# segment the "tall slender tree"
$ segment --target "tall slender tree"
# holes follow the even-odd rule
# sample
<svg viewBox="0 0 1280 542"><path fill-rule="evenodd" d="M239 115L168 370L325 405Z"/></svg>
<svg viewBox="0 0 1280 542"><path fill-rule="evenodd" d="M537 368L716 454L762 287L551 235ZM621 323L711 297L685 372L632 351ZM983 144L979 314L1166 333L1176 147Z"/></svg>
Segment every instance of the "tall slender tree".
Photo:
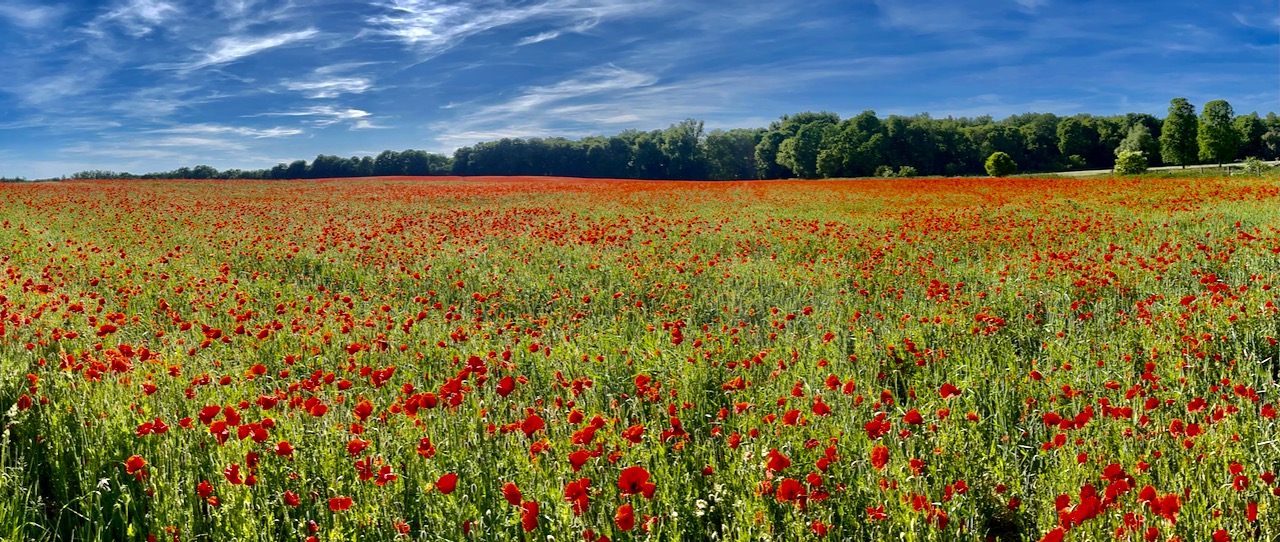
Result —
<svg viewBox="0 0 1280 542"><path fill-rule="evenodd" d="M1197 140L1198 126L1194 106L1184 98L1176 98L1171 101L1168 113L1161 128L1160 142L1162 159L1165 163L1179 165L1184 168L1188 165L1195 162L1199 149Z"/></svg>
<svg viewBox="0 0 1280 542"><path fill-rule="evenodd" d="M1225 100L1214 100L1205 104L1203 111L1200 117L1199 130L1197 138L1199 145L1199 158L1204 161L1216 162L1220 167L1224 161L1233 160L1240 145L1240 135L1233 124L1234 118L1234 111L1231 105Z"/></svg>

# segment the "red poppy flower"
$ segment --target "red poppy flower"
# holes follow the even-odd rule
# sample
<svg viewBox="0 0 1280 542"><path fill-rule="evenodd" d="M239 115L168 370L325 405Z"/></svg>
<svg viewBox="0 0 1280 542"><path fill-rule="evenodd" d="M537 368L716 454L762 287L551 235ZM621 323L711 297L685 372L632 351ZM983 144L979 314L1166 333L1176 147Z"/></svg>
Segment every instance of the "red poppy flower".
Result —
<svg viewBox="0 0 1280 542"><path fill-rule="evenodd" d="M772 471L779 472L784 470L789 467L791 463L790 459L775 449L771 449L767 457L766 466L767 469Z"/></svg>
<svg viewBox="0 0 1280 542"><path fill-rule="evenodd" d="M353 414L363 423L372 414L373 406L371 402L367 400L363 400L353 408Z"/></svg>
<svg viewBox="0 0 1280 542"><path fill-rule="evenodd" d="M564 489L564 501L572 503L574 515L580 515L587 509L589 502L589 493L590 479L586 478L581 479L567 483Z"/></svg>
<svg viewBox="0 0 1280 542"><path fill-rule="evenodd" d="M904 416L904 422L908 424L915 425L921 425L924 421L922 416L917 409L910 409Z"/></svg>
<svg viewBox="0 0 1280 542"><path fill-rule="evenodd" d="M629 531L633 529L635 525L635 516L633 508L630 504L624 504L619 507L615 513L614 520L618 528L623 531Z"/></svg>
<svg viewBox="0 0 1280 542"><path fill-rule="evenodd" d="M799 501L807 496L807 491L803 484L796 480L789 478L785 478L779 483L776 494L776 498L778 502L783 503L795 501Z"/></svg>
<svg viewBox="0 0 1280 542"><path fill-rule="evenodd" d="M496 387L496 392L500 397L504 398L514 391L515 387L515 380L510 376L506 376L499 381Z"/></svg>
<svg viewBox="0 0 1280 542"><path fill-rule="evenodd" d="M295 449L288 441L280 441L273 449L274 453L279 456L291 456Z"/></svg>
<svg viewBox="0 0 1280 542"><path fill-rule="evenodd" d="M532 438L533 433L542 429L545 427L545 423L543 419L536 414L531 414L520 424L520 428L527 438Z"/></svg>
<svg viewBox="0 0 1280 542"><path fill-rule="evenodd" d="M341 496L329 499L329 509L334 512L346 511L352 506L353 502L350 497Z"/></svg>
<svg viewBox="0 0 1280 542"><path fill-rule="evenodd" d="M126 472L131 475L135 473L146 466L147 462L141 456L133 455L126 460L125 464Z"/></svg>
<svg viewBox="0 0 1280 542"><path fill-rule="evenodd" d="M429 437L423 437L419 442L416 450L418 454L424 458L430 459L432 457L436 454L436 450Z"/></svg>
<svg viewBox="0 0 1280 542"><path fill-rule="evenodd" d="M866 507L866 512L869 520L874 521L882 521L888 519L888 517L884 510L884 505L880 505L876 507Z"/></svg>
<svg viewBox="0 0 1280 542"><path fill-rule="evenodd" d="M528 501L521 504L522 512L521 521L523 529L528 533L538 528L538 524L539 504L535 501Z"/></svg>
<svg viewBox="0 0 1280 542"><path fill-rule="evenodd" d="M300 500L298 496L291 491L286 490L283 496L283 500L285 504L291 507L295 507L300 505Z"/></svg>
<svg viewBox="0 0 1280 542"><path fill-rule="evenodd" d="M353 457L357 456L369 446L370 442L359 438L355 438L348 443L347 448L348 453Z"/></svg>
<svg viewBox="0 0 1280 542"><path fill-rule="evenodd" d="M223 471L224 476L227 480L227 481L233 485L239 485L244 484L240 474L240 466L237 464L232 464Z"/></svg>
<svg viewBox="0 0 1280 542"><path fill-rule="evenodd" d="M638 444L641 442L645 428L643 425L637 424L629 427L622 432L622 437L633 444Z"/></svg>
<svg viewBox="0 0 1280 542"><path fill-rule="evenodd" d="M875 446L871 453L871 462L874 467L879 470L883 470L887 466L889 459L889 451L887 447L883 446Z"/></svg>
<svg viewBox="0 0 1280 542"><path fill-rule="evenodd" d="M513 506L519 506L522 501L522 495L517 485L511 482L506 482L503 486L502 491L504 499Z"/></svg>
<svg viewBox="0 0 1280 542"><path fill-rule="evenodd" d="M458 478L457 474L453 473L447 473L438 479L436 486L440 489L441 493L446 495L452 493L456 486Z"/></svg>
<svg viewBox="0 0 1280 542"><path fill-rule="evenodd" d="M576 450L568 455L571 467L574 472L579 472L581 468L592 456L591 452L584 450Z"/></svg>
<svg viewBox="0 0 1280 542"><path fill-rule="evenodd" d="M637 494L642 494L647 498L652 498L654 494L655 488L654 484L648 482L650 475L648 471L644 468L639 466L632 466L623 470L618 481L618 486L624 497Z"/></svg>
<svg viewBox="0 0 1280 542"><path fill-rule="evenodd" d="M958 396L962 393L960 389L950 383L944 383L939 390L939 394L944 399L948 399L952 397Z"/></svg>

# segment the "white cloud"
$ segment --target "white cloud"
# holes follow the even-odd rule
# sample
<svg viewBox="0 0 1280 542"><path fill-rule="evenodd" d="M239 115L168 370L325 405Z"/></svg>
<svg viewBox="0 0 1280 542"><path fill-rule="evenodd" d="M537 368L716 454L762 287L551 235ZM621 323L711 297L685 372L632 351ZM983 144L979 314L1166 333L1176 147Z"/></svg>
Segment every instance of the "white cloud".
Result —
<svg viewBox="0 0 1280 542"><path fill-rule="evenodd" d="M393 127L376 124L369 120L365 119L355 121L355 123L351 125L351 130L383 129L389 129Z"/></svg>
<svg viewBox="0 0 1280 542"><path fill-rule="evenodd" d="M1047 6L1050 0L1014 0L1024 11L1034 11L1043 6Z"/></svg>
<svg viewBox="0 0 1280 542"><path fill-rule="evenodd" d="M309 98L320 99L336 98L344 94L360 94L372 89L372 82L368 79L356 77L339 77L330 79L305 81L291 81L284 84L287 89L305 93Z"/></svg>
<svg viewBox="0 0 1280 542"><path fill-rule="evenodd" d="M317 99L329 99L336 98L344 94L361 94L373 89L373 80L367 77L343 74L343 72L370 64L368 63L346 63L326 66L316 69L310 77L303 79L294 79L286 80L282 85L288 90L300 92L310 98Z"/></svg>
<svg viewBox="0 0 1280 542"><path fill-rule="evenodd" d="M102 73L95 71L88 71L77 73L67 73L45 76L22 82L13 90L26 105L39 107L60 102L68 98L80 95L91 90L102 77Z"/></svg>
<svg viewBox="0 0 1280 542"><path fill-rule="evenodd" d="M520 40L516 43L517 46L521 46L533 44L554 39L560 36L563 33L559 31L547 31L531 36L529 36Z"/></svg>
<svg viewBox="0 0 1280 542"><path fill-rule="evenodd" d="M309 118L306 123L319 127L325 127L344 122L350 123L352 129L382 128L372 123L370 112L352 108L339 108L327 105L284 111L260 113L250 117L300 117Z"/></svg>
<svg viewBox="0 0 1280 542"><path fill-rule="evenodd" d="M513 5L501 2L474 2L452 3L436 0L388 0L380 5L388 11L367 20L374 28L373 33L397 40L429 57L445 52L472 36L498 28L537 21L548 21L560 28L521 39L517 45L525 45L555 38L567 31L580 32L590 28L603 19L652 11L660 4L660 0L544 0L533 4Z"/></svg>
<svg viewBox="0 0 1280 542"><path fill-rule="evenodd" d="M624 69L611 65L589 70L581 76L552 85L526 88L521 95L507 102L481 108L469 116L479 118L487 118L526 114L544 109L553 104L589 95L640 88L654 85L658 80L656 76Z"/></svg>
<svg viewBox="0 0 1280 542"><path fill-rule="evenodd" d="M125 32L135 37L145 36L167 20L181 15L180 10L170 3L162 0L129 0L95 19L89 26L89 31L94 34L103 34L102 26L110 23L114 23L122 27Z"/></svg>
<svg viewBox="0 0 1280 542"><path fill-rule="evenodd" d="M1266 15L1248 14L1240 12L1233 12L1232 15L1238 23L1244 26L1257 29L1268 30L1274 30L1280 27L1280 17L1275 16L1275 14Z"/></svg>
<svg viewBox="0 0 1280 542"><path fill-rule="evenodd" d="M276 127L264 129L229 126L207 123L196 124L152 130L148 133L167 134L216 135L227 134L259 139L266 138L279 138L302 134L303 130L295 128Z"/></svg>
<svg viewBox="0 0 1280 542"><path fill-rule="evenodd" d="M39 29L51 26L59 21L66 12L65 8L58 6L31 5L19 0L6 0L4 4L0 4L0 17L7 19L16 26L27 29Z"/></svg>
<svg viewBox="0 0 1280 542"><path fill-rule="evenodd" d="M229 36L217 39L202 57L184 63L160 65L153 66L159 68L170 68L182 71L193 71L208 67L231 63L267 50L310 39L318 35L319 31L313 28L304 30L277 34L260 37L238 36Z"/></svg>

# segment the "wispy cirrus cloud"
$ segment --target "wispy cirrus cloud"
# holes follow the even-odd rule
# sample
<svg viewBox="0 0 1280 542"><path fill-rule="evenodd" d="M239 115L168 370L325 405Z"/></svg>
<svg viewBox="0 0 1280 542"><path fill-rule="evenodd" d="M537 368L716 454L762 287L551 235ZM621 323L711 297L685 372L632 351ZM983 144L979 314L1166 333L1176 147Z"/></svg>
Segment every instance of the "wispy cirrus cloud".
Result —
<svg viewBox="0 0 1280 542"><path fill-rule="evenodd" d="M744 70L727 70L702 74L682 74L664 77L660 73L624 68L611 64L591 68L554 84L526 87L515 97L492 104L454 103L447 106L447 110L459 112L455 118L434 122L430 127L440 150L506 137L583 136L615 132L628 128L656 129L686 117L706 119L713 126L744 127L761 118L757 115L734 114L733 110L742 110L745 103L759 103L767 96L786 93L824 80L834 80L859 71L853 64L838 63L834 65L763 65Z"/></svg>
<svg viewBox="0 0 1280 542"><path fill-rule="evenodd" d="M343 94L360 94L372 89L372 81L366 78L358 77L331 77L333 78L316 79L300 81L286 81L283 86L289 90L303 92L307 97L315 99L326 99L339 97Z"/></svg>
<svg viewBox="0 0 1280 542"><path fill-rule="evenodd" d="M274 127L266 129L240 126L231 126L208 123L199 123L152 130L148 133L165 134L216 135L228 134L256 139L271 138L279 138L302 134L304 130L296 128Z"/></svg>
<svg viewBox="0 0 1280 542"><path fill-rule="evenodd" d="M0 5L0 17L21 28L31 30L46 28L57 23L67 12L67 8L60 6L52 6L37 4L30 4L22 0L6 0L6 2Z"/></svg>
<svg viewBox="0 0 1280 542"><path fill-rule="evenodd" d="M371 113L358 109L337 107L329 105L322 105L298 109L282 111L267 112L250 115L247 117L296 117L304 119L303 122L316 127L326 127L346 122L352 130L382 128L374 123Z"/></svg>
<svg viewBox="0 0 1280 542"><path fill-rule="evenodd" d="M310 76L303 78L290 79L283 82L282 86L288 90L302 93L309 98L316 99L329 99L336 98L344 94L362 94L373 89L373 79L369 77L348 74L347 72L372 63L347 63L325 66L314 70Z"/></svg>
<svg viewBox="0 0 1280 542"><path fill-rule="evenodd" d="M217 38L203 54L190 61L170 64L156 64L151 67L162 69L171 69L184 72L189 72L211 67L232 63L268 50L312 39L321 33L315 27L302 30L254 37L237 35Z"/></svg>
<svg viewBox="0 0 1280 542"><path fill-rule="evenodd" d="M131 36L137 38L150 34L153 30L169 20L181 15L181 11L172 3L162 0L128 0L96 18L88 25L87 30L92 34L101 36L105 31L105 27L115 25Z"/></svg>
<svg viewBox="0 0 1280 542"><path fill-rule="evenodd" d="M1039 8L1048 5L1049 0L1014 0L1023 10L1033 12Z"/></svg>
<svg viewBox="0 0 1280 542"><path fill-rule="evenodd" d="M436 0L389 0L381 5L387 12L367 19L373 33L399 41L429 58L449 50L471 37L498 28L536 22L550 23L557 28L518 40L517 45L524 45L555 39L566 32L585 31L604 19L644 13L652 14L663 3L659 0L546 0L530 4L519 4L493 0L472 2L453 3Z"/></svg>

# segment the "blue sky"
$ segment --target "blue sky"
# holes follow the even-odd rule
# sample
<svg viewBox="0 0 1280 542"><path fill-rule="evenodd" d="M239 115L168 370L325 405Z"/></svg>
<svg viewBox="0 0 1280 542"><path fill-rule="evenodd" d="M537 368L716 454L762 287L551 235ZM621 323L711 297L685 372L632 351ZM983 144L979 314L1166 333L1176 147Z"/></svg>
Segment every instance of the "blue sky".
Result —
<svg viewBox="0 0 1280 542"><path fill-rule="evenodd" d="M1084 1L1046 0L516 0L382 0L367 2L324 0L0 0L0 176L48 177L90 168L146 172L204 163L219 168L261 168L322 153L349 156L413 148L449 153L458 146L504 137L609 135L630 128L655 129L688 117L706 120L708 128L759 127L785 113L824 109L848 116L862 112L1002 117L1025 112L1116 114L1134 111L1164 115L1170 98L1184 95L1198 107L1213 99L1227 99L1238 113L1280 111L1280 7L1275 0L1212 2L1181 0Z"/></svg>

